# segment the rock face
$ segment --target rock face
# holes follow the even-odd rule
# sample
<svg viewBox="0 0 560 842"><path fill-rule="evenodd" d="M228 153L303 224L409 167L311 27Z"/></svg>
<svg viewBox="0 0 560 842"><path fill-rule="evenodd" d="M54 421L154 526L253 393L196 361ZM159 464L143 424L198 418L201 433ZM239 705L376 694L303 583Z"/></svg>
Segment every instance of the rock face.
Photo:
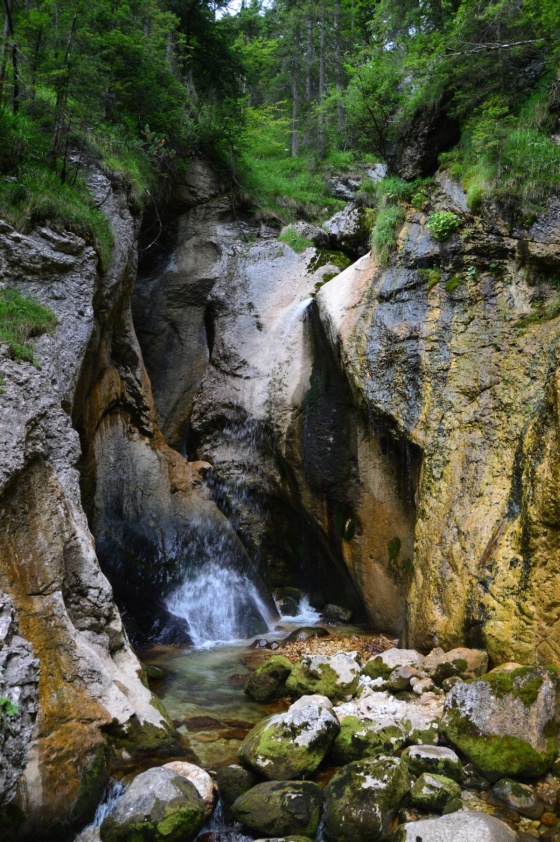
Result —
<svg viewBox="0 0 560 842"><path fill-rule="evenodd" d="M98 275L96 254L79 238L42 228L26 237L3 225L0 235L0 279L54 310L58 320L55 334L34 341L40 366L10 360L6 347L0 348L0 375L4 378L0 403L0 590L10 598L23 642L12 636L14 667L18 657L35 658L39 661L38 711L29 742L33 703L33 669L21 677L22 714L20 737L19 762L25 766L16 797L9 806L23 822L18 832L34 835L78 822L92 810L106 781L106 740L101 729L111 724L140 742L149 731L151 743L166 741L171 729L140 679L141 667L129 645L108 581L101 572L81 501L77 463L80 457L79 437L72 428L69 415L75 399L84 365L95 365L88 353L101 311L115 306L135 265L135 225L122 195L110 194L105 205L114 226L117 245L109 269L102 278ZM110 183L101 175L92 175L92 189L104 197L110 193ZM4 674L12 681L9 644ZM13 790L13 782L8 774L5 799Z"/></svg>
<svg viewBox="0 0 560 842"><path fill-rule="evenodd" d="M517 669L498 669L479 679L456 684L446 698L442 729L448 740L468 758L479 771L492 780L507 776L536 777L545 773L551 766L557 754L556 742L552 731L556 713L556 675L553 670L535 667L521 667Z"/></svg>
<svg viewBox="0 0 560 842"><path fill-rule="evenodd" d="M379 478L368 512L354 512L356 554L344 556L365 602L371 621L379 625L391 606L392 628L401 627L403 644L427 651L436 644L448 649L466 644L484 647L495 663L511 660L560 663L557 598L560 569L553 548L559 526L557 466L557 369L558 318L537 320L524 326L520 320L534 312L531 304L555 301L550 276L560 266L560 205L553 201L547 214L528 229L508 229L498 215L472 218L459 185L440 175L431 208L455 212L464 223L463 231L444 242L434 240L425 226L426 216L409 211L390 267L382 268L369 254L322 287L317 296L319 318L350 385L355 407L366 407L369 414L368 464L360 464L359 473ZM391 470L402 464L400 492L391 493Z"/></svg>
<svg viewBox="0 0 560 842"><path fill-rule="evenodd" d="M181 775L163 767L150 769L136 777L126 791L122 798L110 812L101 825L100 836L102 842L129 842L133 839L146 840L153 842L191 842L195 837L202 826L205 814L204 802L194 785Z"/></svg>
<svg viewBox="0 0 560 842"><path fill-rule="evenodd" d="M32 648L28 642L19 635L14 609L10 599L0 592L0 700L10 702L9 714L7 707L0 704L0 806L9 804L15 796L18 781L25 769L28 757L28 748L32 735L38 707L38 663L34 657Z"/></svg>
<svg viewBox="0 0 560 842"><path fill-rule="evenodd" d="M315 771L328 752L339 729L338 721L332 712L326 708L311 704L292 707L285 713L274 715L262 721L249 732L239 750L239 759L265 778L272 780L287 780L307 777Z"/></svg>

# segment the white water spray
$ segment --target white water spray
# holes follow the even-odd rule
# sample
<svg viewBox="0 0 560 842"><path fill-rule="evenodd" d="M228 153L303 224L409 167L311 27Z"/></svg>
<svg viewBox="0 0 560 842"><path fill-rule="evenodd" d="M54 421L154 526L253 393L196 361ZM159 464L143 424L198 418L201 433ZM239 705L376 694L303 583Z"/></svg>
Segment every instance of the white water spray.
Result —
<svg viewBox="0 0 560 842"><path fill-rule="evenodd" d="M193 644L198 647L234 641L247 636L248 623L254 617L255 622L264 622L266 629L270 629L275 620L269 608L260 596L254 584L245 576L237 571L225 568L213 561L190 573L179 588L168 598L167 607L170 612L186 621Z"/></svg>

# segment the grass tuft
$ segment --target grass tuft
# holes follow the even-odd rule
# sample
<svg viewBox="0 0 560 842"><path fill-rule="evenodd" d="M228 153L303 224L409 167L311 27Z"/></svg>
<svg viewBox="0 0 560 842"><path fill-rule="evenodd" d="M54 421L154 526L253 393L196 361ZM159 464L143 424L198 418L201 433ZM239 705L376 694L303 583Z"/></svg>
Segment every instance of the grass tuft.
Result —
<svg viewBox="0 0 560 842"><path fill-rule="evenodd" d="M370 243L377 258L382 265L387 265L390 254L394 248L396 243L398 231L404 221L405 215L404 209L398 205L390 205L381 209L376 216L375 222L370 235Z"/></svg>
<svg viewBox="0 0 560 842"><path fill-rule="evenodd" d="M25 360L37 364L33 348L29 343L29 339L54 331L57 322L55 314L47 308L32 299L22 296L19 291L9 288L2 288L0 292L0 343L8 343L10 355L17 360Z"/></svg>

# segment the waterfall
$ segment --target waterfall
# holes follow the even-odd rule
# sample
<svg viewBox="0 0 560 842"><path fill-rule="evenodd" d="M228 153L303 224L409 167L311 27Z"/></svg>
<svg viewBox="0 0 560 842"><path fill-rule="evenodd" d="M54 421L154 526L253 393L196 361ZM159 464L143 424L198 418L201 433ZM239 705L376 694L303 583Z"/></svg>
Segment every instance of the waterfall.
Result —
<svg viewBox="0 0 560 842"><path fill-rule="evenodd" d="M198 569L189 573L180 587L168 598L167 607L170 612L186 621L193 644L197 647L202 647L219 642L229 642L270 630L275 618L269 608L260 596L254 584L244 575L217 562L211 562Z"/></svg>

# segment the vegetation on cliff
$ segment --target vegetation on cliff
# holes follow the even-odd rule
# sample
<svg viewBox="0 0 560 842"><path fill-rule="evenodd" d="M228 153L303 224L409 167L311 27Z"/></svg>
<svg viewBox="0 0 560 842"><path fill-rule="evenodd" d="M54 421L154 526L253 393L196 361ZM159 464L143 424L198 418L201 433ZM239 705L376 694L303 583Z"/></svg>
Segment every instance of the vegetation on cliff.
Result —
<svg viewBox="0 0 560 842"><path fill-rule="evenodd" d="M227 169L238 195L286 221L302 215L319 219L337 207L325 180L334 171L351 170L357 160L384 161L391 172L410 182L432 173L442 160L467 187L469 205L476 213L487 198L494 198L520 219L528 219L560 183L560 148L554 141L560 107L558 83L560 3L534 0L431 0L427 2L344 0L250 1L231 13L226 0L131 0L70 3L66 0L33 0L25 4L5 0L3 33L0 50L0 204L3 214L20 227L51 218L90 236L105 257L112 244L101 214L84 189L86 162L94 160L127 180L131 201L150 202L165 199L169 176L180 177L192 154L204 153Z"/></svg>

